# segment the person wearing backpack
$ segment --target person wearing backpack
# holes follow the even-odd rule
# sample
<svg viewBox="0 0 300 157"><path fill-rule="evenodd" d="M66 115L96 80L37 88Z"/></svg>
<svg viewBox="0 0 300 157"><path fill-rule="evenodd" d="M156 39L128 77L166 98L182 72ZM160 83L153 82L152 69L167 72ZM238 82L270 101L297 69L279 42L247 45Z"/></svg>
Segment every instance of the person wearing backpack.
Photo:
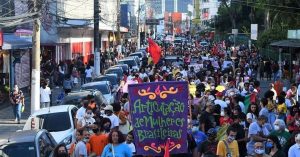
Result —
<svg viewBox="0 0 300 157"><path fill-rule="evenodd" d="M234 127L230 126L229 126L226 132L227 132L227 138L218 142L217 149L217 155L220 157L239 157L239 150L237 141L235 139L237 134L237 130Z"/></svg>

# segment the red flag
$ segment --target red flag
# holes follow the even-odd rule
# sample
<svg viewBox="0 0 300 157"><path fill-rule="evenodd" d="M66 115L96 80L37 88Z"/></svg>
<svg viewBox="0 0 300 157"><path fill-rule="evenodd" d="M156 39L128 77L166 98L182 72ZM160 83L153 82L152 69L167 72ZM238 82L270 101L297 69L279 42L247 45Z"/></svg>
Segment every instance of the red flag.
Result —
<svg viewBox="0 0 300 157"><path fill-rule="evenodd" d="M150 38L148 38L149 48L148 46L148 51L150 54L153 60L153 63L156 64L158 63L161 57L161 48Z"/></svg>
<svg viewBox="0 0 300 157"><path fill-rule="evenodd" d="M165 145L165 148L164 157L170 157L169 149L171 149L169 147L170 139L168 139Z"/></svg>
<svg viewBox="0 0 300 157"><path fill-rule="evenodd" d="M3 33L1 29L0 30L0 47L3 46Z"/></svg>

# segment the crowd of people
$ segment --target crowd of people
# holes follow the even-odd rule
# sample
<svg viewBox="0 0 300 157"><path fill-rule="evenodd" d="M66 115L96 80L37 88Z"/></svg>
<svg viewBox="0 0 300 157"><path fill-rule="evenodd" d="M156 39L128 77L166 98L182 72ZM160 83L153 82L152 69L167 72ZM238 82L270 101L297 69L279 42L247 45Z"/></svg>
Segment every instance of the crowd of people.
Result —
<svg viewBox="0 0 300 157"><path fill-rule="evenodd" d="M284 88L281 78L285 77L290 79L293 77L297 78L299 69L295 69L294 75L281 72L278 63L269 59L265 59L254 46L250 49L242 45L234 49L226 48L223 43L213 43L208 47L201 47L196 40L190 40L191 44L181 44L180 47L162 45L162 57L158 64L153 64L150 56L143 58L140 70L124 72L120 90L121 98L106 107L96 103L97 109L89 107L94 103L92 96L82 100L82 107L77 111L76 120L76 141L68 152L64 145L56 148L55 156L81 156L124 157L137 156L136 151L138 144L134 142L133 128L131 124L131 119L128 95L128 84L164 81L187 81L189 85L189 104L192 112L187 116L188 126L188 152L170 156L237 157L253 156L258 157L300 157L300 111L298 97L298 80L288 89ZM57 70L57 75L54 80L50 78L50 82L64 87L66 94L77 85L92 81L93 77L93 61L84 64L80 58L69 63L59 63L58 68L54 70L51 62L45 65L46 77ZM260 85L266 79L271 81L267 90L261 89ZM166 55L179 55L176 60L172 61L165 60ZM104 59L104 67L114 63L114 61L108 62ZM114 59L122 58L121 54L116 53ZM289 66L287 62L281 69L285 70ZM42 105L47 106L48 102ZM47 88L43 86L44 91Z"/></svg>

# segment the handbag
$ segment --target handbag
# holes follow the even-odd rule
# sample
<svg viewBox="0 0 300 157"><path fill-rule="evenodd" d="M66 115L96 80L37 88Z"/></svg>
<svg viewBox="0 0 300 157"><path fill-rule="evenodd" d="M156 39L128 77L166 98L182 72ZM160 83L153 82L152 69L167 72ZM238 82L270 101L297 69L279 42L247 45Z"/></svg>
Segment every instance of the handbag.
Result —
<svg viewBox="0 0 300 157"><path fill-rule="evenodd" d="M23 113L25 109L25 105L22 105L21 110L22 114Z"/></svg>

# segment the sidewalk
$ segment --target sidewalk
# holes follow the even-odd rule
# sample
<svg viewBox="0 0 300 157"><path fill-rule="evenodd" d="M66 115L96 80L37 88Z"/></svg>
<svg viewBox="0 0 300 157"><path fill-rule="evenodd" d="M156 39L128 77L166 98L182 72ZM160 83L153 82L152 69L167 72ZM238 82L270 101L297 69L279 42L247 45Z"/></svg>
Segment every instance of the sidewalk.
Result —
<svg viewBox="0 0 300 157"><path fill-rule="evenodd" d="M16 124L16 122L14 120L15 118L13 114L13 110L10 103L8 101L7 103L2 105L5 106L1 109L0 110L0 124ZM25 93L24 91L25 101L25 109L23 113L22 114L21 120L21 124L25 124L26 121L30 115L31 109L31 100L30 93ZM52 94L52 98L53 104L54 105L57 103L55 102L58 95L62 90L61 88L53 88L55 89L51 89Z"/></svg>

